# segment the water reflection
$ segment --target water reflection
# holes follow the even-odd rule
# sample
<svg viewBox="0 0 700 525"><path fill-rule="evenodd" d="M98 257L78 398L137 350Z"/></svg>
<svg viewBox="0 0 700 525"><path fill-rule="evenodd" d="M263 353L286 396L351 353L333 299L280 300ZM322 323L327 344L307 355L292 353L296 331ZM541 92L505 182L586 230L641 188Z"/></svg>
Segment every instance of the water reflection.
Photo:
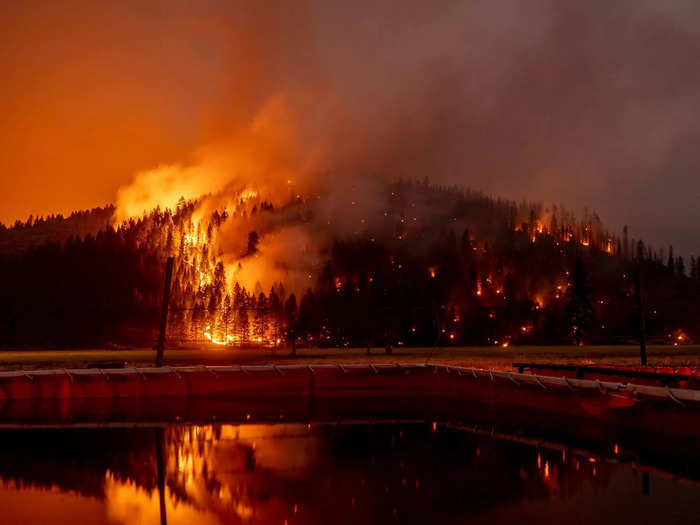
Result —
<svg viewBox="0 0 700 525"><path fill-rule="evenodd" d="M657 519L679 523L697 523L696 501L700 491L696 482L658 469L641 471L624 460L625 450L612 443L608 457L557 444L532 443L521 436L492 435L476 429L427 423L415 424L308 425L304 424L175 426L160 428L3 431L0 455L0 501L3 522L42 523L152 523L187 524L258 523L399 522L403 523L450 522L496 523L518 521L544 523L576 522L630 523Z"/></svg>

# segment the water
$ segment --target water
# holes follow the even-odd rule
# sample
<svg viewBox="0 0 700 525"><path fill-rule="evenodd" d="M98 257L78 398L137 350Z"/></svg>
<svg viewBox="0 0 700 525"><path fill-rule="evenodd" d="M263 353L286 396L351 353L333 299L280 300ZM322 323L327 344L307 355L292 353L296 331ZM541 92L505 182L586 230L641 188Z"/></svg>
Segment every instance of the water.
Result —
<svg viewBox="0 0 700 525"><path fill-rule="evenodd" d="M698 523L700 489L691 472L672 473L658 467L637 467L623 458L623 452L616 447L609 457L591 456L589 452L550 442L545 446L530 443L526 437L483 433L431 422L395 424L261 424L82 429L5 430L0 433L0 519L5 523L160 523L163 517L169 524L266 523L278 524L313 523L553 523Z"/></svg>

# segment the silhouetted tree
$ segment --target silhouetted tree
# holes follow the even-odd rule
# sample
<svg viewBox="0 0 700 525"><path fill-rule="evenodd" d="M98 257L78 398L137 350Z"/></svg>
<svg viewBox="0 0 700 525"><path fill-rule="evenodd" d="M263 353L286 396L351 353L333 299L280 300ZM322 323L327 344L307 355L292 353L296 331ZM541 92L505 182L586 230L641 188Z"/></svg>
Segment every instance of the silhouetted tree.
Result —
<svg viewBox="0 0 700 525"><path fill-rule="evenodd" d="M676 274L681 277L685 276L685 266L684 261L682 256L679 256L676 261Z"/></svg>
<svg viewBox="0 0 700 525"><path fill-rule="evenodd" d="M674 272L676 268L675 263L673 248L673 246L669 246L669 250L667 266L670 271L671 269L671 272Z"/></svg>
<svg viewBox="0 0 700 525"><path fill-rule="evenodd" d="M287 340L291 343L292 355L296 356L297 331L297 304L295 295L292 293L285 303L284 308L286 331Z"/></svg>
<svg viewBox="0 0 700 525"><path fill-rule="evenodd" d="M245 255L251 255L257 252L258 250L259 237L257 231L251 231L248 235L247 251Z"/></svg>
<svg viewBox="0 0 700 525"><path fill-rule="evenodd" d="M261 292L258 296L256 306L255 315L253 323L253 332L256 343L261 343L265 340L265 336L267 331L267 307L265 294Z"/></svg>
<svg viewBox="0 0 700 525"><path fill-rule="evenodd" d="M571 324L571 333L575 343L578 345L582 344L584 336L590 329L593 319L593 311L590 301L590 289L584 269L583 262L581 259L577 259L571 277L571 285L567 291L569 301L566 308L567 316Z"/></svg>

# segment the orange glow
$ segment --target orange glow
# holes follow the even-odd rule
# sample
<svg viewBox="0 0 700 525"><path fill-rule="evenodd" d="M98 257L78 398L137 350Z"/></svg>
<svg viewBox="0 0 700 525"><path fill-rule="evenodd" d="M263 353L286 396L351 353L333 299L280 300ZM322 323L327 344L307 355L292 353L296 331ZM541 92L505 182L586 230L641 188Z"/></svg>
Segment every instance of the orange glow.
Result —
<svg viewBox="0 0 700 525"><path fill-rule="evenodd" d="M320 462L321 448L319 438L306 432L304 425L231 425L188 427L170 427L164 431L163 447L165 471L164 509L167 522L174 525L195 524L210 525L225 523L282 523L290 513L303 514L303 505L290 502L278 481L304 476ZM89 470L90 477L74 478L87 481L100 492L86 492L62 485L38 486L17 480L0 481L4 522L49 523L74 523L78 519L86 523L161 523L161 515L158 489L147 482L155 473L155 464L131 465L131 457L125 465L133 468L127 475L121 467L118 472L107 469L99 479L91 477L97 470ZM257 469L265 472L264 480L252 479L246 463L252 458ZM224 460L226 469L215 467ZM265 493L264 499L256 496L261 492Z"/></svg>
<svg viewBox="0 0 700 525"><path fill-rule="evenodd" d="M231 344L235 341L234 337L230 335L226 335L224 339L219 339L213 336L211 330L211 325L207 325L203 334L209 341L216 345L224 345Z"/></svg>

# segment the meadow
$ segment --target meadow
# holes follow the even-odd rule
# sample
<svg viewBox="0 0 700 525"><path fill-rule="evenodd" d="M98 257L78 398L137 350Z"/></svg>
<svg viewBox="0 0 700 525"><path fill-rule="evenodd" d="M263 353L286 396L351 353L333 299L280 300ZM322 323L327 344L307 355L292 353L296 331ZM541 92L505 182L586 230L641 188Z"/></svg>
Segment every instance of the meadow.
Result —
<svg viewBox="0 0 700 525"><path fill-rule="evenodd" d="M300 348L293 357L288 349L250 349L228 348L213 345L193 348L165 349L165 366L210 365L235 365L339 363L422 363L445 364L505 370L511 369L514 362L590 364L639 364L639 350L637 346L514 346L506 348L490 346L452 347L394 347L392 355L386 355L383 348L373 348L368 355L366 348ZM110 350L98 349L74 350L43 350L37 349L0 351L0 370L68 368L79 368L109 362L121 362L133 367L152 366L156 351L147 348ZM700 365L700 345L654 345L647 348L649 365Z"/></svg>

